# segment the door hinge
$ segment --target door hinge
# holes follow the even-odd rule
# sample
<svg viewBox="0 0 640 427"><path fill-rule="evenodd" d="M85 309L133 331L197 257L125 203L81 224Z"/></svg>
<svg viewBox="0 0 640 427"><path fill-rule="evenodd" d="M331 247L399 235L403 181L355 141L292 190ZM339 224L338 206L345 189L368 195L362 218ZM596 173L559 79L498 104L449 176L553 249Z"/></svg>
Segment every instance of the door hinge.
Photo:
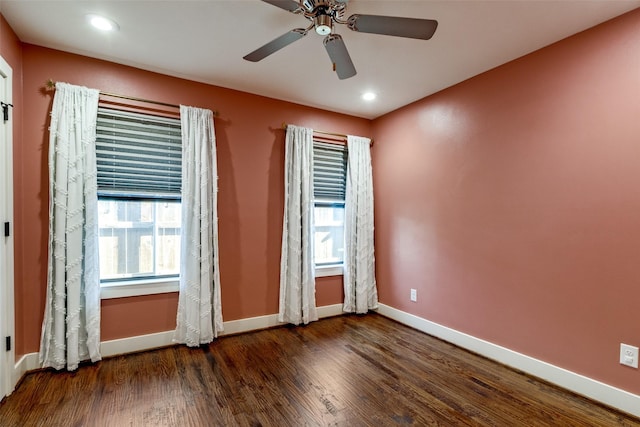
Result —
<svg viewBox="0 0 640 427"><path fill-rule="evenodd" d="M10 235L10 222L5 222L4 225L4 235L5 237L9 237Z"/></svg>
<svg viewBox="0 0 640 427"><path fill-rule="evenodd" d="M11 351L11 336L7 336L5 340L6 346L6 352Z"/></svg>
<svg viewBox="0 0 640 427"><path fill-rule="evenodd" d="M13 107L13 105L8 103L2 102L0 102L0 106L2 109L3 118L5 122L9 120L9 107Z"/></svg>

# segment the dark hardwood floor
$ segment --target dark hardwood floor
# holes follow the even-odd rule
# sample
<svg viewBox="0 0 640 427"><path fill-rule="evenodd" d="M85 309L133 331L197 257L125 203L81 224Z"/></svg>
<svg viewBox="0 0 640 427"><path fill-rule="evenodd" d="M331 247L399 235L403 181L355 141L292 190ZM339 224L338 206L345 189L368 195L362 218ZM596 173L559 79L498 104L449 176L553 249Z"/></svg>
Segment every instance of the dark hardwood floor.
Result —
<svg viewBox="0 0 640 427"><path fill-rule="evenodd" d="M75 373L44 371L31 373L24 378L16 391L0 404L0 426L382 426L408 425L425 426L485 425L490 426L640 426L640 421L478 356L375 314L363 316L344 316L321 320L304 327L285 327L220 338L210 345L195 349L179 346L109 359L93 365L84 365Z"/></svg>

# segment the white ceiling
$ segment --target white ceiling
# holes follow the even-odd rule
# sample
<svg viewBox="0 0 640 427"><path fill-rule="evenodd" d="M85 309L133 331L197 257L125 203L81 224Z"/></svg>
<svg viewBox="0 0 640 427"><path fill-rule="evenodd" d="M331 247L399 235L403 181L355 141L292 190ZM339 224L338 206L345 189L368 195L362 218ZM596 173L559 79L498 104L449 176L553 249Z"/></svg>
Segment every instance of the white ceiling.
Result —
<svg viewBox="0 0 640 427"><path fill-rule="evenodd" d="M119 1L0 0L0 11L23 42L98 58L179 77L367 118L374 118L640 6L640 0L558 0L462 1L350 0L346 15L357 13L435 19L440 23L433 39L426 41L352 32L345 26L338 26L334 31L342 35L358 72L355 77L340 81L332 71L330 62L322 44L322 37L311 32L301 40L257 63L244 61L243 56L293 28L307 26L307 19L258 0L174 0L152 1L137 0ZM99 33L88 26L85 15L90 13L102 14L116 21L121 29L113 34ZM370 90L379 94L375 101L368 103L360 99L362 93Z"/></svg>

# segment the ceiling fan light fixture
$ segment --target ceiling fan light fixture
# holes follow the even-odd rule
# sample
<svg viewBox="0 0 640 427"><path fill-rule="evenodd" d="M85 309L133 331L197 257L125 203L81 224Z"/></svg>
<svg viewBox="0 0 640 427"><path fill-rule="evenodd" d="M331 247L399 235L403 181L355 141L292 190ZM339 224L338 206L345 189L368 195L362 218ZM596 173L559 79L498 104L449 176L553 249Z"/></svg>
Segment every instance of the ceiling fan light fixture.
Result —
<svg viewBox="0 0 640 427"><path fill-rule="evenodd" d="M315 30L317 34L324 36L329 35L332 31L332 21L331 16L322 14L320 14L314 18Z"/></svg>

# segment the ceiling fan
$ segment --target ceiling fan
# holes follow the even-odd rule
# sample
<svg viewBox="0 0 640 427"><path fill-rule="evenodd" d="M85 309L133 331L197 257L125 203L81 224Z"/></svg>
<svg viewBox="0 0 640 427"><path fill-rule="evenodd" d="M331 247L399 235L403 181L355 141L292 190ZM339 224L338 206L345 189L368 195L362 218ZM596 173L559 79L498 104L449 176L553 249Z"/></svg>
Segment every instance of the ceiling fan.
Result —
<svg viewBox="0 0 640 427"><path fill-rule="evenodd" d="M351 30L360 32L426 40L430 39L434 34L438 24L436 20L373 15L354 14L345 19L347 4L348 0L261 0L292 13L302 15L312 23L306 28L296 28L280 36L245 56L244 59L253 62L259 61L305 36L313 28L317 34L325 36L323 43L339 79L343 80L352 77L356 74L356 70L341 36L333 32L335 23L346 25Z"/></svg>

